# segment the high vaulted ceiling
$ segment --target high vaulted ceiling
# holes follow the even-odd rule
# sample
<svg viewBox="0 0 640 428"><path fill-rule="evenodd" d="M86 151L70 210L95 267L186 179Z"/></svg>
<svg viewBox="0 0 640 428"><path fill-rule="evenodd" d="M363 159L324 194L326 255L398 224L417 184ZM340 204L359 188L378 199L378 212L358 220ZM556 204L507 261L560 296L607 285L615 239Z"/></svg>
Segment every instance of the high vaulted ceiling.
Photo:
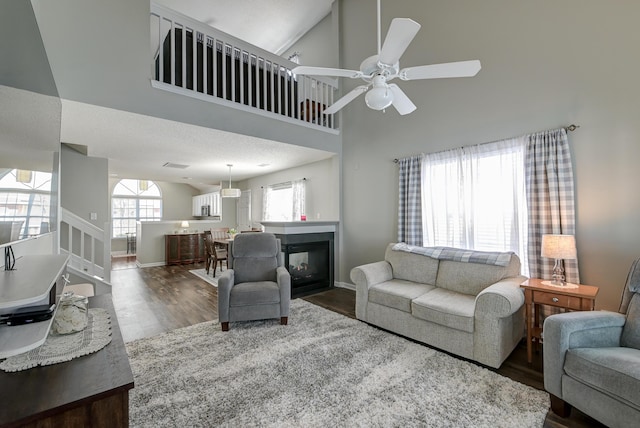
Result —
<svg viewBox="0 0 640 428"><path fill-rule="evenodd" d="M0 112L4 112L0 121L3 145L0 149L0 167L15 167L45 170L51 166L51 153L56 150L50 143L58 138L41 138L44 130L56 128L61 120L60 141L87 147L88 156L109 158L109 171L115 176L187 183L202 189L228 179L228 163L233 164L232 176L234 181L241 180L325 159L334 153L227 132L75 101L66 97L65 86L56 81L66 73L64 57L52 58L50 50L48 54L61 99L57 104L55 98L8 87L1 87ZM330 13L333 0L156 0L161 4L264 49L276 53L285 49ZM36 121L33 105L48 106L46 114L40 114ZM162 167L168 162L190 166L184 169ZM46 48L49 32L38 23ZM53 137L56 132L47 132Z"/></svg>

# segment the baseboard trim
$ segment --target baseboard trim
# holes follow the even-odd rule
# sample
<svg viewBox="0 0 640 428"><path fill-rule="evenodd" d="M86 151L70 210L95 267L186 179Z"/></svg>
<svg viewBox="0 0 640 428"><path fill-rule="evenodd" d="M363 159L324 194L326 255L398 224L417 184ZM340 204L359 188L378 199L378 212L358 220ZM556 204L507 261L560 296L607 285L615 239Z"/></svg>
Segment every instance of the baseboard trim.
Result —
<svg viewBox="0 0 640 428"><path fill-rule="evenodd" d="M343 282L334 281L334 285L335 287L348 289L354 291L356 291L356 288L354 284L347 283Z"/></svg>
<svg viewBox="0 0 640 428"><path fill-rule="evenodd" d="M136 266L140 268L153 267L164 266L167 264L164 262L159 262L145 263L141 263L138 261L136 261Z"/></svg>

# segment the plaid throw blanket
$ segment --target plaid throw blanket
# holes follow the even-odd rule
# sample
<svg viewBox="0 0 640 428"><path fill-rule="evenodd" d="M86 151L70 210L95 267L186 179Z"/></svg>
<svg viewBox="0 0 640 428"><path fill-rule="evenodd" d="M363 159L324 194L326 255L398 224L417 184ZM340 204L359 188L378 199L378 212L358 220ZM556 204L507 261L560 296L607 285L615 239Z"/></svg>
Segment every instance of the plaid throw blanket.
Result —
<svg viewBox="0 0 640 428"><path fill-rule="evenodd" d="M412 246L405 243L397 243L391 249L395 251L401 251L418 254L441 260L447 260L501 266L508 266L510 262L513 252L492 252L478 251L445 247L426 247Z"/></svg>

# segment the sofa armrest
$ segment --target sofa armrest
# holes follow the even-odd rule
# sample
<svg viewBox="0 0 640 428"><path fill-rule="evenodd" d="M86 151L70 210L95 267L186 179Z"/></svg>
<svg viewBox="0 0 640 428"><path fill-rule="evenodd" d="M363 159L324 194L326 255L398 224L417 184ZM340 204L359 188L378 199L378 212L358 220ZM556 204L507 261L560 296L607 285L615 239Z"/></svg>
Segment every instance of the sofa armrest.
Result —
<svg viewBox="0 0 640 428"><path fill-rule="evenodd" d="M564 363L567 350L571 348L590 347L618 347L623 327L625 323L625 316L619 313L603 311L584 311L580 312L570 312L548 316L543 325L544 342L543 347L544 381L544 387L550 393L562 399L562 381Z"/></svg>
<svg viewBox="0 0 640 428"><path fill-rule="evenodd" d="M391 280L393 277L393 272L390 264L386 260L372 263L359 266L352 269L350 273L351 280L358 286L359 284L367 287L368 288L373 285Z"/></svg>
<svg viewBox="0 0 640 428"><path fill-rule="evenodd" d="M220 276L218 280L218 317L220 323L229 321L229 315L230 293L234 283L234 269L226 269Z"/></svg>
<svg viewBox="0 0 640 428"><path fill-rule="evenodd" d="M376 284L391 280L393 276L392 266L386 261L377 262L363 265L353 268L350 273L350 277L356 286L356 317L361 320L366 321L366 308L368 300L368 291L370 287Z"/></svg>
<svg viewBox="0 0 640 428"><path fill-rule="evenodd" d="M276 268L277 282L280 292L280 297L281 317L288 317L289 315L290 304L291 294L291 278L290 274L286 268L282 266Z"/></svg>
<svg viewBox="0 0 640 428"><path fill-rule="evenodd" d="M475 318L502 318L510 316L519 310L524 305L524 294L519 285L527 278L523 276L518 276L504 279L487 287L476 296Z"/></svg>

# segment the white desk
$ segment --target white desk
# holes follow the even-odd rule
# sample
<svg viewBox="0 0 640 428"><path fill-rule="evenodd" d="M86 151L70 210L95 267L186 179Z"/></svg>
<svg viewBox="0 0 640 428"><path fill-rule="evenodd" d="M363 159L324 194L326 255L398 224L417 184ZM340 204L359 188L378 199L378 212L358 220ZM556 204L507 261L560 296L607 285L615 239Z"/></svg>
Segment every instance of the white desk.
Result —
<svg viewBox="0 0 640 428"><path fill-rule="evenodd" d="M68 255L33 255L22 257L16 260L15 270L9 271L1 271L0 276L0 313L5 314L10 313L14 310L21 307L48 303L51 291L55 289L55 285L65 271L68 260ZM4 358L31 350L43 344L48 334L53 318L46 321L18 326L0 325L0 358Z"/></svg>

